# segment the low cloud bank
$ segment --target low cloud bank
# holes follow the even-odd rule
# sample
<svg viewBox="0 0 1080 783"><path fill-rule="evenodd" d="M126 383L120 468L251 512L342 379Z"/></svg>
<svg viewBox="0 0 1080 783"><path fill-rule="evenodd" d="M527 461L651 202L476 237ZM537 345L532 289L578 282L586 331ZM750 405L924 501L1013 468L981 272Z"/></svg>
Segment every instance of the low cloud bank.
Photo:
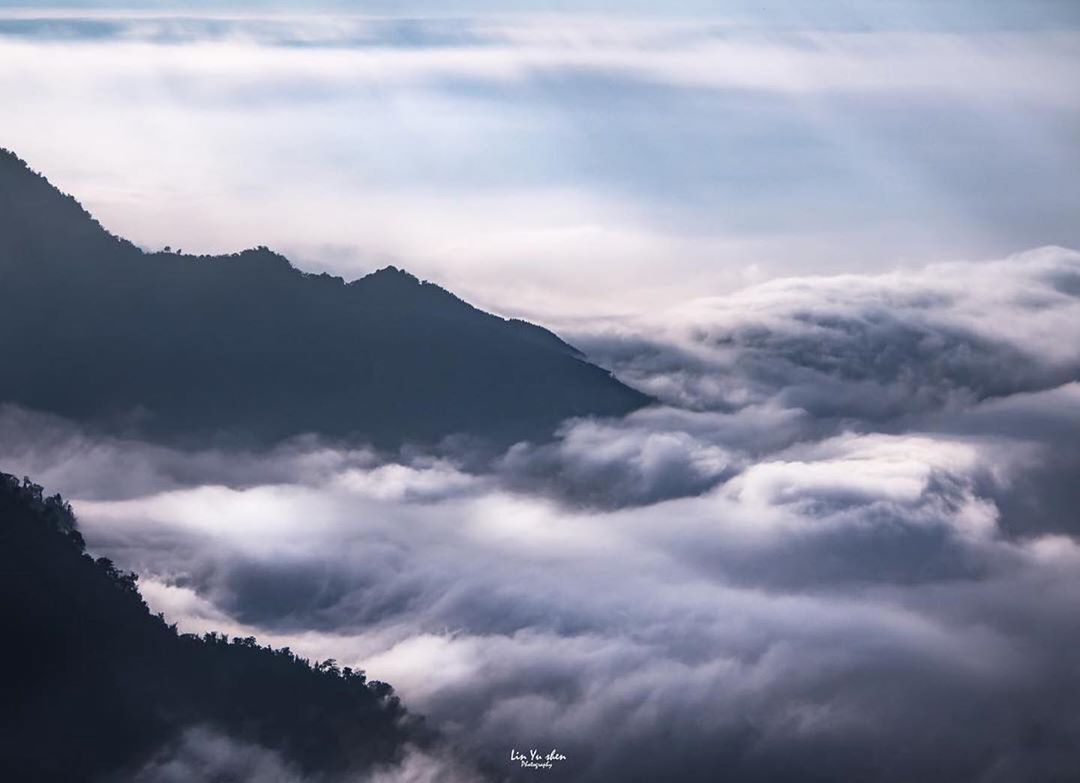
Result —
<svg viewBox="0 0 1080 783"><path fill-rule="evenodd" d="M570 420L549 444L518 444L482 471L456 455L396 457L299 440L268 454L181 453L146 444L101 440L21 410L0 414L7 465L73 497L91 548L140 573L147 601L185 629L248 633L314 658L332 657L390 682L473 760L515 780L537 774L510 762L510 750L557 750L566 756L549 775L557 780L1040 780L1064 776L1080 764L1080 682L1071 651L1080 643L1080 525L1075 477L1080 452L1080 254L1052 247L997 262L947 265L887 275L781 280L665 314L651 323L607 324L575 339L588 353L662 402L618 421ZM145 770L146 781L167 781L175 760ZM416 759L409 780L446 779ZM217 743L195 739L198 759Z"/></svg>
<svg viewBox="0 0 1080 783"><path fill-rule="evenodd" d="M241 742L207 727L193 727L178 737L135 772L122 778L133 783L190 783L194 781L249 781L260 783L479 783L482 779L453 760L414 748L407 748L401 763L363 774L312 778L302 773L273 751L257 745Z"/></svg>

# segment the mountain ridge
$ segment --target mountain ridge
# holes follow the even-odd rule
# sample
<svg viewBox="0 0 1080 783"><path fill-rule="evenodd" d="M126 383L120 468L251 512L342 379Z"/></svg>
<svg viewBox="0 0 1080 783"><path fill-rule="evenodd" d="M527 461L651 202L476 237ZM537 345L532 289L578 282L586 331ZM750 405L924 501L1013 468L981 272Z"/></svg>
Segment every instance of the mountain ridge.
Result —
<svg viewBox="0 0 1080 783"><path fill-rule="evenodd" d="M0 324L4 333L32 336L32 343L9 345L9 373L0 378L0 400L108 427L133 427L142 434L174 441L236 440L270 443L307 432L395 447L408 443L434 443L456 434L499 444L548 437L562 420L575 416L619 416L650 402L649 397L622 384L548 329L528 322L486 313L439 286L391 265L354 280L296 269L286 257L262 245L229 255L189 255L167 249L149 253L107 230L71 196L63 193L9 150L0 153Z"/></svg>
<svg viewBox="0 0 1080 783"><path fill-rule="evenodd" d="M0 681L5 697L0 713L0 778L9 781L131 780L141 766L168 759L176 742L194 728L205 729L231 742L279 753L285 762L313 775L355 773L400 762L408 746L428 746L436 737L420 718L406 712L388 684L367 680L362 672L339 668L333 660L312 663L283 648L260 647L252 637L228 639L224 634L183 635L161 615L152 614L138 591L136 575L119 571L109 560L89 555L70 506L59 495L45 496L42 487L0 471L0 606L4 611L5 644L0 647ZM235 779L224 773L206 779Z"/></svg>

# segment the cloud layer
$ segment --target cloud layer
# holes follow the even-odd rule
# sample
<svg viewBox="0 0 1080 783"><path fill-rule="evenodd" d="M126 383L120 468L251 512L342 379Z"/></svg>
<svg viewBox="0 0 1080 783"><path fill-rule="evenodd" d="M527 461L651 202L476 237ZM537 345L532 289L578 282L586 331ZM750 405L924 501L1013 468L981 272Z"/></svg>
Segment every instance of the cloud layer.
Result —
<svg viewBox="0 0 1080 783"><path fill-rule="evenodd" d="M857 14L837 3L831 13L739 14L722 18L551 13L386 15L224 12L86 13L42 10L0 13L0 101L14 107L1 140L88 206L110 229L146 246L222 253L267 243L310 268L355 277L391 262L445 285L490 310L568 320L578 313L622 314L792 274L891 268L933 259L986 257L1045 243L1080 245L1076 220L1080 103L1072 86L1080 79L1080 32L1058 12L1055 24L990 23L988 6L963 14L910 3L888 3L894 10L912 6L926 22L912 25L882 10ZM969 19L968 25L943 24L944 17Z"/></svg>
<svg viewBox="0 0 1080 783"><path fill-rule="evenodd" d="M456 453L383 455L300 440L268 454L182 453L140 443L101 440L23 410L0 414L7 470L22 470L73 497L91 547L140 572L148 602L186 629L251 634L315 658L333 657L391 683L471 758L514 780L536 774L510 763L510 750L557 749L568 758L549 774L556 780L968 780L985 782L1052 779L1077 768L1079 681L1071 652L1080 641L1080 523L1074 477L1080 452L1080 253L1048 247L995 262L935 266L897 273L778 280L640 320L599 322L581 330L577 343L662 401L622 420L570 420L549 444L520 444L482 467ZM255 752L196 735L191 749L145 773L156 781L219 750L222 765ZM290 774L259 757L283 781Z"/></svg>

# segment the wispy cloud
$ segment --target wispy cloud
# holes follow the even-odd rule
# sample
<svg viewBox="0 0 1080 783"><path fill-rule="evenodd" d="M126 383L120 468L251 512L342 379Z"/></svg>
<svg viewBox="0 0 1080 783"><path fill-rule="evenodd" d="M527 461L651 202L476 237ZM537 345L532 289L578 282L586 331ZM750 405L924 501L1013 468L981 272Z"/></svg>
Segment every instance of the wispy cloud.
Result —
<svg viewBox="0 0 1080 783"><path fill-rule="evenodd" d="M435 18L237 14L232 16L188 14L10 15L0 24L0 98L21 110L6 118L3 141L89 205L112 229L148 246L219 252L268 242L308 266L356 276L386 262L402 265L496 309L551 318L590 307L614 314L683 300L703 290L729 291L758 279L807 271L857 271L936 259L997 255L1040 244L1080 245L1074 221L1080 105L1072 88L1080 63L1080 40L1072 26L976 30L807 24L769 29L731 22L657 18L621 21L593 15L481 15Z"/></svg>

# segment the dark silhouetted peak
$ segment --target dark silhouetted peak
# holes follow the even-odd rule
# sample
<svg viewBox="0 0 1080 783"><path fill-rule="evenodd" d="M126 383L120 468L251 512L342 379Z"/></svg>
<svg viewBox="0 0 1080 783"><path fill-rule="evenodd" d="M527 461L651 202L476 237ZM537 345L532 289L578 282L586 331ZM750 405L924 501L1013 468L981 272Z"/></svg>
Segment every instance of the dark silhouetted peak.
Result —
<svg viewBox="0 0 1080 783"><path fill-rule="evenodd" d="M431 741L431 733L403 710L388 684L367 681L363 673L325 662L313 666L288 651L259 646L254 638L179 635L162 617L152 615L139 594L136 575L122 572L104 558L94 560L87 553L70 507L58 496L47 497L41 487L0 472L0 605L4 626L4 643L0 648L0 780L45 783L96 780L128 780L152 756L194 726L208 726L230 741L275 749L290 764L320 780L358 775L399 759L406 743L423 745Z"/></svg>
<svg viewBox="0 0 1080 783"><path fill-rule="evenodd" d="M421 279L404 270L394 266L387 266L349 283L349 288L358 304L375 312L409 314L421 314L427 318L438 319L461 316L489 315L476 309L439 285Z"/></svg>
<svg viewBox="0 0 1080 783"><path fill-rule="evenodd" d="M382 295L414 294L425 284L413 275L394 266L387 266L355 280L349 283L350 288L371 293L377 292Z"/></svg>
<svg viewBox="0 0 1080 783"><path fill-rule="evenodd" d="M417 285L421 283L418 278L404 270L392 265L389 265L373 272L360 279L372 282L399 282L405 284Z"/></svg>
<svg viewBox="0 0 1080 783"><path fill-rule="evenodd" d="M77 261L80 255L106 252L117 254L136 252L135 246L108 233L72 196L62 193L15 154L7 150L0 150L0 270L16 264L70 263Z"/></svg>
<svg viewBox="0 0 1080 783"><path fill-rule="evenodd" d="M290 273L299 277L299 273L286 257L264 246L258 246L241 252L237 254L217 259L222 263L230 264L236 268L255 273Z"/></svg>
<svg viewBox="0 0 1080 783"><path fill-rule="evenodd" d="M646 396L620 383L545 328L485 313L438 286L391 265L348 284L333 276L305 274L265 246L226 256L194 256L162 251L148 254L109 234L73 200L8 153L0 162L0 333L32 336L8 345L7 370L0 378L0 400L108 427L136 427L138 435L188 442L224 437L267 442L308 432L395 447L408 442L432 443L450 435L467 434L501 443L545 437L566 417L592 415L621 415L650 402Z"/></svg>
<svg viewBox="0 0 1080 783"><path fill-rule="evenodd" d="M287 258L265 246L259 246L241 251L235 256L236 258L253 261L259 263L268 263L280 266L292 266Z"/></svg>

